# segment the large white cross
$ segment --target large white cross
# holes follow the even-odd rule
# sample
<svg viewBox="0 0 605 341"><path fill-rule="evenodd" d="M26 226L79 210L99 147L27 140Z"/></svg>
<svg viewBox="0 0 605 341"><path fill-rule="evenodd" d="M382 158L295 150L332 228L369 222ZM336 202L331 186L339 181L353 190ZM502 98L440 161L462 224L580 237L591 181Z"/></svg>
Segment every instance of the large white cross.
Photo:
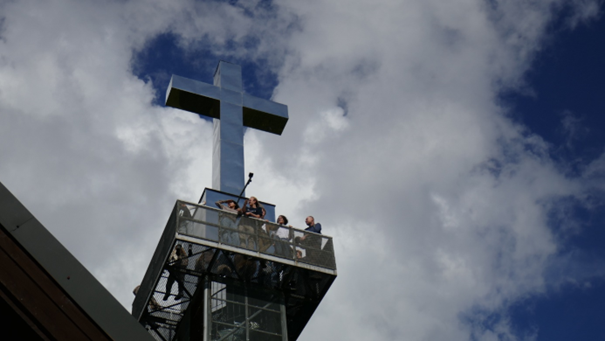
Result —
<svg viewBox="0 0 605 341"><path fill-rule="evenodd" d="M209 84L173 75L166 94L166 105L169 106L214 118L213 162L212 185L214 189L232 194L239 195L243 188L245 183L243 138L245 126L281 135L288 119L288 111L286 105L266 100L243 93L241 67L224 61L220 61L214 75L214 85Z"/></svg>

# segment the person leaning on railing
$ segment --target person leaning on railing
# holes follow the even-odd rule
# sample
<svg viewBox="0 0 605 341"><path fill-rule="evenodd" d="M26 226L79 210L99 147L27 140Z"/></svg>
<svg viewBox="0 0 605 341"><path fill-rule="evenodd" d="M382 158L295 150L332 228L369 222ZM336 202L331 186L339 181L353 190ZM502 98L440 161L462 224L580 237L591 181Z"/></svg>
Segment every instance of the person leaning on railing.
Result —
<svg viewBox="0 0 605 341"><path fill-rule="evenodd" d="M291 238L291 233L289 228L285 227L288 221L284 215L280 215L277 219L276 224L267 222L262 225L261 230L258 231L260 239L259 242L260 246L259 251L273 254L274 253L284 256L288 254L286 251L282 251L282 240L289 241Z"/></svg>
<svg viewBox="0 0 605 341"><path fill-rule="evenodd" d="M239 245L239 238L238 234L234 232L236 228L237 224L237 219L242 213L237 202L231 199L217 201L215 204L224 211L232 213L232 214L219 213L219 223L221 226L222 233L221 234L221 242L232 245ZM223 205L226 203L228 205Z"/></svg>
<svg viewBox="0 0 605 341"><path fill-rule="evenodd" d="M289 245L292 233L291 226L285 227L288 223L287 217L283 215L279 215L277 219L277 223L279 226L275 233L275 237L277 240L275 244L276 254L282 256L286 258L292 258L292 249Z"/></svg>
<svg viewBox="0 0 605 341"><path fill-rule="evenodd" d="M239 206L235 201L231 199L226 199L228 200L220 200L215 203L218 207L224 210L234 213L238 213L239 207ZM227 206L222 204L227 203Z"/></svg>
<svg viewBox="0 0 605 341"><path fill-rule="evenodd" d="M322 240L320 236L310 233L306 233L301 237L296 237L295 242L302 245L307 247L306 250L306 257L312 260L316 260L320 253L321 249ZM304 231L312 232L317 234L321 234L322 227L320 223L315 223L314 216L309 216L304 220L308 227Z"/></svg>
<svg viewBox="0 0 605 341"><path fill-rule="evenodd" d="M250 244L255 245L254 241L256 232L260 226L259 227L258 222L251 219L246 219L240 223L237 229L241 232L239 235L240 242L240 246L242 247L251 248ZM249 218L264 219L266 212L262 206L258 201L256 197L251 196L250 199L246 199L242 208L243 215Z"/></svg>

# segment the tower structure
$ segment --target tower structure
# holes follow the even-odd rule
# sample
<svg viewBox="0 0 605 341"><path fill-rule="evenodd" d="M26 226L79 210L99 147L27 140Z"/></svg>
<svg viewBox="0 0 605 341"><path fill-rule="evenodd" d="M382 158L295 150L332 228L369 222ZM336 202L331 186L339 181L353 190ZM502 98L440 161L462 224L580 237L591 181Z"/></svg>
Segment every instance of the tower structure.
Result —
<svg viewBox="0 0 605 341"><path fill-rule="evenodd" d="M133 304L133 316L158 340L228 340L296 340L337 276L332 238L327 236L275 223L275 205L261 202L266 211L265 220L245 217L221 205L224 200L232 200L239 203L245 188L243 149L244 126L281 134L288 120L287 106L248 95L242 92L241 70L239 66L221 61L215 71L214 86L177 76L173 76L166 95L166 105L214 118L213 175L213 188L206 188L198 204L177 200Z"/></svg>

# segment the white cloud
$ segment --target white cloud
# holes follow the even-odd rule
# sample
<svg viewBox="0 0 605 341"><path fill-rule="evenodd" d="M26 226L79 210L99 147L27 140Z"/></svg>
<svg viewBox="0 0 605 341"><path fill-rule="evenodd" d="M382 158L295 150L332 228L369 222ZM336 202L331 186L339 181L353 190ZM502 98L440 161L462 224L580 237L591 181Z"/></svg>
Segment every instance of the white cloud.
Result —
<svg viewBox="0 0 605 341"><path fill-rule="evenodd" d="M586 23L596 19L601 15L601 11L600 6L601 2L594 0L577 0L571 1L568 5L571 9L572 15L566 20L570 28L576 28L580 24Z"/></svg>
<svg viewBox="0 0 605 341"><path fill-rule="evenodd" d="M0 4L3 18L0 52L0 180L129 308L132 289L141 279L176 198L195 201L205 185L210 186L211 124L191 114L154 106L152 85L132 76L133 53L157 34L173 31L188 52L210 43L217 54L239 58L266 58L280 80L273 99L289 106L290 120L282 137L249 130L245 136L247 169L256 172L248 193L274 203L297 227L311 213L324 225L325 234L334 235L340 275L300 339L432 340L519 340L536 338L534 331L516 332L505 318L491 328L483 326L479 312L503 314L511 302L546 290L544 273L561 243L548 226L548 212L560 197L578 197L601 182L602 160L597 160L584 172L588 181L566 178L548 156L548 144L509 120L495 101L500 90L525 86L522 79L549 32L545 30L563 1L384 1L379 4L360 1L278 2L269 8L256 1L243 5L213 2L166 1L57 1L41 3L30 0Z"/></svg>

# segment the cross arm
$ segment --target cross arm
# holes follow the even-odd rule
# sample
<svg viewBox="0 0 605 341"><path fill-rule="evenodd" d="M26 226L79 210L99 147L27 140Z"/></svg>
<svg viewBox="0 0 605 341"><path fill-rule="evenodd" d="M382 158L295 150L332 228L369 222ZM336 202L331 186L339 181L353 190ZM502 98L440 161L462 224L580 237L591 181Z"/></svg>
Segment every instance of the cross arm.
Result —
<svg viewBox="0 0 605 341"><path fill-rule="evenodd" d="M189 79L181 76L173 75L167 90L166 97L166 106L168 106L215 118L220 118L220 97L221 89L213 85Z"/></svg>
<svg viewBox="0 0 605 341"><path fill-rule="evenodd" d="M243 94L243 124L245 126L280 135L283 131L288 120L288 110L286 105L263 99L246 94Z"/></svg>

